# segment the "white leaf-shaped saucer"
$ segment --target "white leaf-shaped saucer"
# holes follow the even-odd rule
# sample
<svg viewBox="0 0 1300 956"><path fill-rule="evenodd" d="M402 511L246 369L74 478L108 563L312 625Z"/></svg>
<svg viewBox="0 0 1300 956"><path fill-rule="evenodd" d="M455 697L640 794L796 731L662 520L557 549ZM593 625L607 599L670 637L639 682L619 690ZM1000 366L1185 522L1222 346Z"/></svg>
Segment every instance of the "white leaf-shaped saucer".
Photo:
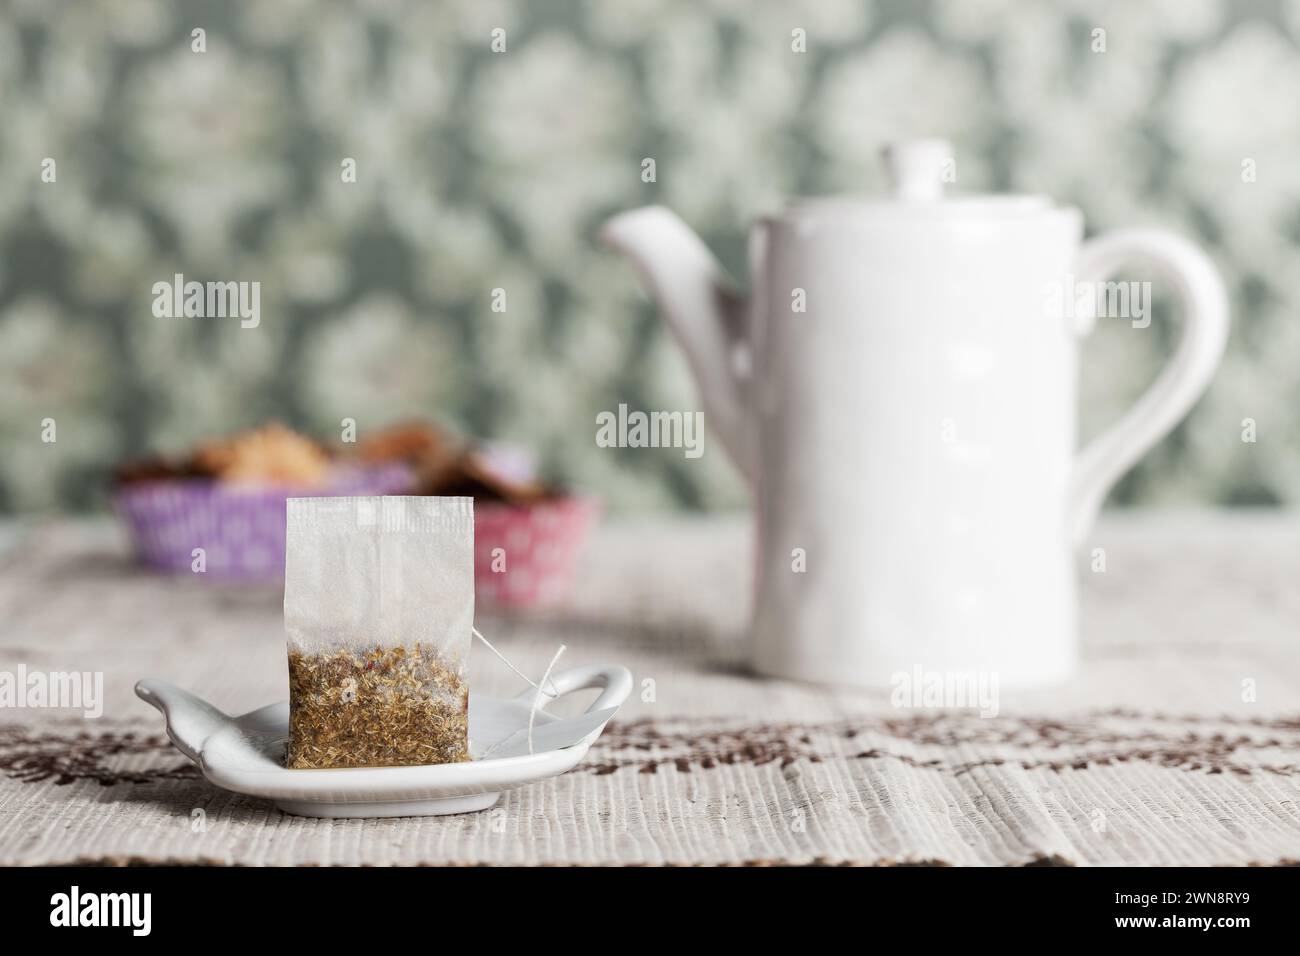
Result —
<svg viewBox="0 0 1300 956"><path fill-rule="evenodd" d="M469 707L470 762L426 766L289 771L283 764L288 734L288 704L285 700L233 718L185 690L163 681L143 680L136 685L137 696L164 713L168 735L177 748L198 765L207 780L224 789L270 799L285 812L314 817L379 817L432 815L478 811L494 806L502 791L566 772L578 764L632 689L632 677L626 667L587 667L569 669L551 677L559 696L593 687L602 691L583 715L564 719L539 710L534 723L532 754L529 750L527 724L536 691L531 689L510 701L471 693Z"/></svg>

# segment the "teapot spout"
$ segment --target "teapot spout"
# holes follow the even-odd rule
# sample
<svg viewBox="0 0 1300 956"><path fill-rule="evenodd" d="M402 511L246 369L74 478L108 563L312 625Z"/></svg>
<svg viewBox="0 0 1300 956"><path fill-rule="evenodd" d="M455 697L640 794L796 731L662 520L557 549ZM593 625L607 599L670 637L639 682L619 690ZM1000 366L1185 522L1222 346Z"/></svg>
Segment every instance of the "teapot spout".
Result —
<svg viewBox="0 0 1300 956"><path fill-rule="evenodd" d="M699 236L676 215L662 206L650 206L623 213L608 220L599 233L602 241L630 258L645 288L658 307L686 356L701 397L707 426L717 436L751 487L757 470L754 429L745 398L748 370L752 366L743 332L748 319L748 299L735 288Z"/></svg>

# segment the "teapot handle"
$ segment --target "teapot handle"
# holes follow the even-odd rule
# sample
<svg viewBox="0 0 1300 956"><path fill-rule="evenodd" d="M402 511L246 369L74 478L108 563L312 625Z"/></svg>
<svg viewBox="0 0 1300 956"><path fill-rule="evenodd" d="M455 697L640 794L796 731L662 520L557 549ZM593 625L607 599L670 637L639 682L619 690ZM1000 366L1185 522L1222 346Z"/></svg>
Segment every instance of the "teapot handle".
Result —
<svg viewBox="0 0 1300 956"><path fill-rule="evenodd" d="M1078 546L1093 524L1105 496L1116 480L1181 420L1205 390L1221 360L1229 328L1228 305L1223 282L1209 258L1194 245L1175 234L1159 230L1137 229L1110 232L1083 244L1076 267L1077 281L1099 282L1115 274L1120 267L1135 260L1145 260L1173 287L1184 317L1182 335L1174 355L1151 386L1117 423L1093 440L1077 454L1070 482L1068 519L1073 542ZM1091 331L1092 322L1077 331L1083 336Z"/></svg>

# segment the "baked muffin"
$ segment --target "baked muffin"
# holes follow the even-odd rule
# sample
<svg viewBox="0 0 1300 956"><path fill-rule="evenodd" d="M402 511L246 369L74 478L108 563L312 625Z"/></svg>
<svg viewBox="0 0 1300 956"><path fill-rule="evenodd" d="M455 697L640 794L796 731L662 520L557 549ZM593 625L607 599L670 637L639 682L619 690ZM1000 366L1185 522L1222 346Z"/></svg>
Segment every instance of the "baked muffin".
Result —
<svg viewBox="0 0 1300 956"><path fill-rule="evenodd" d="M202 446L193 456L192 465L195 472L208 475L221 481L239 485L291 485L303 487L318 487L328 478L331 463L329 455L320 445L274 421L263 428L237 434L229 438Z"/></svg>

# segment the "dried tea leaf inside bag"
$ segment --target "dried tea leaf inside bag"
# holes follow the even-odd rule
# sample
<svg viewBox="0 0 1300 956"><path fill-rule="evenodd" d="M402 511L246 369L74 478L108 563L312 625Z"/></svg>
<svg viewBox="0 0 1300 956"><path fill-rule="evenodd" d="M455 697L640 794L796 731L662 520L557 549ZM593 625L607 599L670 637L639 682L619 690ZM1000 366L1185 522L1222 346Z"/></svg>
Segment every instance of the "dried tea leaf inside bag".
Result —
<svg viewBox="0 0 1300 956"><path fill-rule="evenodd" d="M286 765L294 769L423 765L468 760L468 693L465 676L474 612L473 565L473 501L466 497L313 497L288 500L284 612L290 679L290 735Z"/></svg>

